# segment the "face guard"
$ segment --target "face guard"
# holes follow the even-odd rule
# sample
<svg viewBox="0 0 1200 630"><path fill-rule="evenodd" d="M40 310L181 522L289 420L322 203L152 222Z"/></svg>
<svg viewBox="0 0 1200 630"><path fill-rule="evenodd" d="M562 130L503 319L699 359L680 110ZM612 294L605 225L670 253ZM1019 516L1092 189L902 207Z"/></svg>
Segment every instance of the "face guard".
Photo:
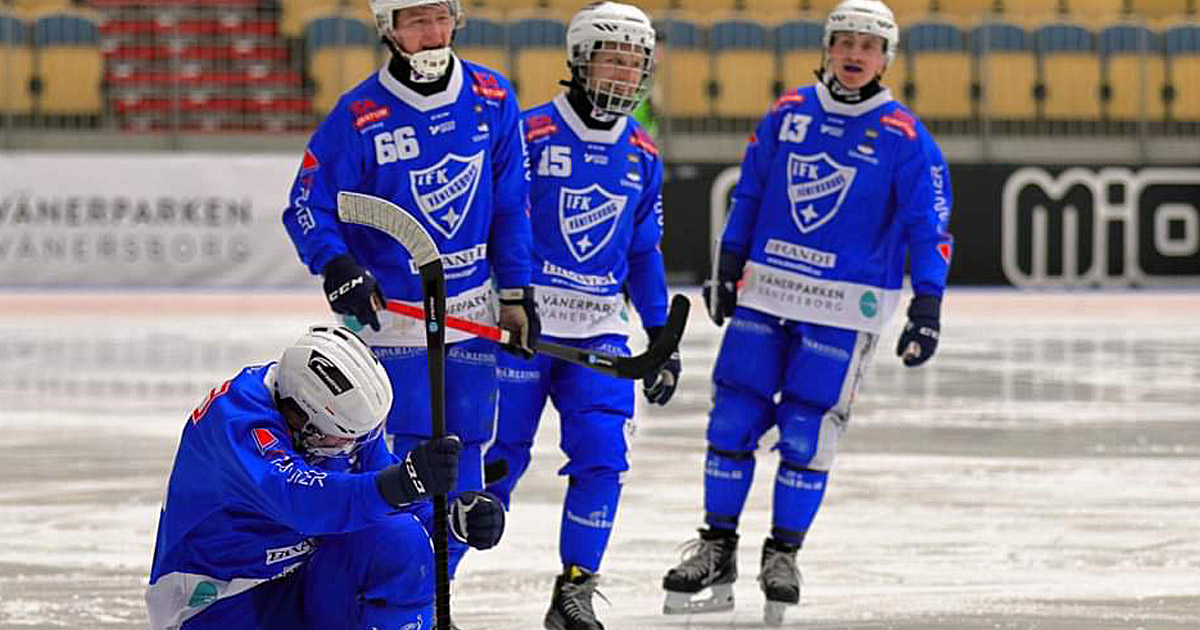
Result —
<svg viewBox="0 0 1200 630"><path fill-rule="evenodd" d="M568 61L572 72L572 81L583 90L594 107L598 110L613 116L628 115L648 96L652 80L654 60L655 33L648 17L639 9L630 5L613 2L600 2L586 6L572 18L567 34ZM605 61L596 64L595 59L599 52Z"/></svg>

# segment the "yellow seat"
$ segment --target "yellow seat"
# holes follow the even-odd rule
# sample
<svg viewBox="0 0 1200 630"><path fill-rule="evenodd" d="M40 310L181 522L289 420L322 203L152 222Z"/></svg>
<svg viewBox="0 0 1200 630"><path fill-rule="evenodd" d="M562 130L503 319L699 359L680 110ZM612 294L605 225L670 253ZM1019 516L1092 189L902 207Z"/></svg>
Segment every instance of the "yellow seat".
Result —
<svg viewBox="0 0 1200 630"><path fill-rule="evenodd" d="M906 86L910 82L912 75L908 67L909 60L902 54L895 58L885 71L880 83L889 90L894 100L907 104L909 100L906 94ZM816 79L810 74L810 84Z"/></svg>
<svg viewBox="0 0 1200 630"><path fill-rule="evenodd" d="M973 109L971 90L973 79L971 58L966 49L963 34L956 26L942 21L928 21L912 25L907 31L907 47L901 54L906 54L914 88L912 98L906 102L922 118L931 119L964 120L972 117Z"/></svg>
<svg viewBox="0 0 1200 630"><path fill-rule="evenodd" d="M1196 81L1200 74L1200 26L1192 23L1171 28L1163 33L1163 42L1167 57L1168 81L1174 92L1174 98L1170 106L1170 112L1172 119L1180 121L1200 121L1200 81Z"/></svg>
<svg viewBox="0 0 1200 630"><path fill-rule="evenodd" d="M86 15L70 12L63 12L44 16L34 21L34 41L36 48L36 71L41 83L41 91L36 100L39 113L55 115L98 115L103 107L101 91L103 72L103 61L99 48L99 34L97 24Z"/></svg>
<svg viewBox="0 0 1200 630"><path fill-rule="evenodd" d="M1143 119L1154 121L1163 119L1165 110L1162 98L1162 90L1165 80L1165 71L1161 40L1155 33L1143 27L1129 24L1118 24L1104 29L1100 34L1099 45L1104 63L1105 83L1108 89L1109 97L1106 107L1107 119L1119 121L1134 121Z"/></svg>
<svg viewBox="0 0 1200 630"><path fill-rule="evenodd" d="M714 52L714 76L718 83L714 101L714 110L717 116L741 118L759 118L776 97L775 86L776 81L775 56L767 49L767 30L760 24L751 20L734 19L717 22L711 26L709 40Z"/></svg>
<svg viewBox="0 0 1200 630"><path fill-rule="evenodd" d="M1038 29L1036 37L1042 57L1042 81L1045 91L1043 106L1043 117L1054 120L1099 120L1102 100L1100 92L1101 76L1100 58L1096 53L1093 38L1090 32L1080 26L1072 24L1051 24Z"/></svg>
<svg viewBox="0 0 1200 630"><path fill-rule="evenodd" d="M1089 21L1102 20L1106 22L1110 22L1118 18L1126 13L1126 0L1064 0L1066 7L1066 12L1072 19Z"/></svg>
<svg viewBox="0 0 1200 630"><path fill-rule="evenodd" d="M954 19L975 19L990 13L996 13L1000 8L1000 0L933 0L934 11Z"/></svg>
<svg viewBox="0 0 1200 630"><path fill-rule="evenodd" d="M787 91L802 85L809 85L815 82L814 71L819 69L821 61L822 40L824 29L822 22L814 19L800 19L779 24L774 30L774 40L780 65L780 76L783 90Z"/></svg>
<svg viewBox="0 0 1200 630"><path fill-rule="evenodd" d="M979 82L982 90L981 114L994 119L1006 120L1035 118L1037 110L1033 93L1038 77L1036 56L1024 30L1012 24L993 22L971 30L970 49L977 57Z"/></svg>
<svg viewBox="0 0 1200 630"><path fill-rule="evenodd" d="M22 15L27 18L35 18L47 14L73 10L73 4L71 0L14 0L12 4L13 8L17 13Z"/></svg>
<svg viewBox="0 0 1200 630"><path fill-rule="evenodd" d="M1067 8L1063 4L1063 0L1002 0L1002 12L1007 19L1024 22L1033 21L1045 22L1062 13L1062 9Z"/></svg>
<svg viewBox="0 0 1200 630"><path fill-rule="evenodd" d="M364 21L333 14L318 17L307 22L304 29L304 36L309 58L308 71L314 86L312 106L314 112L320 114L330 111L342 94L360 83L377 70L380 64L376 55L381 48L375 44L375 27Z"/></svg>
<svg viewBox="0 0 1200 630"><path fill-rule="evenodd" d="M519 102L522 110L551 100L564 89L559 84L559 80L568 80L570 75L566 60L565 49L555 48L525 48L517 51L515 55L513 76Z"/></svg>
<svg viewBox="0 0 1200 630"><path fill-rule="evenodd" d="M34 74L33 50L28 45L27 35L24 22L10 15L0 14L0 112L11 114L22 114L29 113L33 104L30 84Z"/></svg>
<svg viewBox="0 0 1200 630"><path fill-rule="evenodd" d="M656 21L656 26L663 34L667 45L657 66L656 81L661 91L663 114L670 117L696 118L710 115L712 103L710 92L713 77L709 53L702 45L699 28L691 21L671 18Z"/></svg>
<svg viewBox="0 0 1200 630"><path fill-rule="evenodd" d="M283 36L291 38L299 38L303 34L304 28L309 22L319 16L337 13L341 10L343 0L279 0L279 31ZM349 15L350 11L346 11L348 17L366 17L365 13L353 15Z"/></svg>
<svg viewBox="0 0 1200 630"><path fill-rule="evenodd" d="M505 27L498 21L471 14L463 28L457 32L454 41L454 50L459 57L493 69L507 76L509 69L509 61L506 43Z"/></svg>
<svg viewBox="0 0 1200 630"><path fill-rule="evenodd" d="M1145 18L1159 18L1182 17L1186 14L1189 8L1189 0L1130 0L1131 14Z"/></svg>
<svg viewBox="0 0 1200 630"><path fill-rule="evenodd" d="M509 59L507 51L502 48L457 46L453 47L456 55L463 59L487 67L508 77L509 71Z"/></svg>
<svg viewBox="0 0 1200 630"><path fill-rule="evenodd" d="M694 13L719 14L731 11L737 8L741 9L743 8L755 12L758 10L755 0L733 0L679 0L677 8Z"/></svg>

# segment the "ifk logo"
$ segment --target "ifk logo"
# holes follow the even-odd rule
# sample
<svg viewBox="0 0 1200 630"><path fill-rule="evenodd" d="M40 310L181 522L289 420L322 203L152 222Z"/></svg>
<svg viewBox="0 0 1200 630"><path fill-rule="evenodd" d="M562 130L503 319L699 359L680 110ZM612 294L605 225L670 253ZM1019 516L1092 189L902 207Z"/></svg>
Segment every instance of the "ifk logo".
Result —
<svg viewBox="0 0 1200 630"><path fill-rule="evenodd" d="M425 169L409 171L411 190L418 207L427 219L427 223L448 239L452 238L463 224L472 204L483 169L484 154L482 150L472 156L464 157L454 154L449 154L435 165Z"/></svg>
<svg viewBox="0 0 1200 630"><path fill-rule="evenodd" d="M856 174L856 168L840 165L823 152L816 155L806 156L793 153L788 156L788 167L787 192L794 221L800 232L807 234L819 228L835 216L846 197Z"/></svg>
<svg viewBox="0 0 1200 630"><path fill-rule="evenodd" d="M591 258L609 242L615 233L622 213L629 197L610 193L598 184L593 184L582 189L561 188L559 200L559 213L561 233L569 250L578 262L583 262Z"/></svg>

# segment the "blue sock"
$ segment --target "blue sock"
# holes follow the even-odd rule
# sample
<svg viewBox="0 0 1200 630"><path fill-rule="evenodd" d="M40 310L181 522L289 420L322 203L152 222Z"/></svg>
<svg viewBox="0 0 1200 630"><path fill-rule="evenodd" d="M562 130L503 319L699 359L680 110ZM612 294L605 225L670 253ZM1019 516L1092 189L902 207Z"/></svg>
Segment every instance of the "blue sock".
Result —
<svg viewBox="0 0 1200 630"><path fill-rule="evenodd" d="M711 528L735 530L753 480L755 465L754 453L750 451L737 452L720 450L710 447L706 458L704 483L705 491L705 521Z"/></svg>
<svg viewBox="0 0 1200 630"><path fill-rule="evenodd" d="M593 478L572 477L569 482L563 509L560 536L560 556L563 566L579 566L593 573L598 571L611 534L616 515L621 488L618 475L613 473L605 477Z"/></svg>
<svg viewBox="0 0 1200 630"><path fill-rule="evenodd" d="M775 482L772 536L780 542L800 546L819 509L827 486L828 472L805 469L781 462Z"/></svg>

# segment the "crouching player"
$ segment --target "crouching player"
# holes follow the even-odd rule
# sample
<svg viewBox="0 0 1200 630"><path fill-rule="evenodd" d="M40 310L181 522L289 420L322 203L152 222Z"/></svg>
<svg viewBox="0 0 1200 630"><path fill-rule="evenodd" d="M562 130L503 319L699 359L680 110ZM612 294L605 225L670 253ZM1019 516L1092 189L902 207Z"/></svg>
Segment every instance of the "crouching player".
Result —
<svg viewBox="0 0 1200 630"><path fill-rule="evenodd" d="M455 487L461 443L453 436L427 441L410 451L401 462L387 450L381 426L394 398L387 374L366 344L346 327L314 327L284 352L280 361L249 367L211 392L185 423L161 513L146 602L154 630L217 628L221 630L279 628L346 629L432 627L435 569L429 535L413 515L395 508L423 501ZM504 529L504 512L499 502L486 493L466 492L450 504L450 531L455 538L481 550L496 545Z"/></svg>

